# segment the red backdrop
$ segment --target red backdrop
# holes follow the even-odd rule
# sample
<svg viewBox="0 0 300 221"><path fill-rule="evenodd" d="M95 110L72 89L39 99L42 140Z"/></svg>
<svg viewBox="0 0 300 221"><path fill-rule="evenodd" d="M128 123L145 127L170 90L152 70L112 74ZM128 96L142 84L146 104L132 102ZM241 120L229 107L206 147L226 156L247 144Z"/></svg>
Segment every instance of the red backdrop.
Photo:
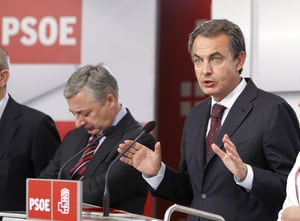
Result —
<svg viewBox="0 0 300 221"><path fill-rule="evenodd" d="M196 94L194 85L197 85L192 62L187 50L187 43L189 34L195 27L196 21L206 19L210 19L211 4L211 0L191 0L187 1L177 0L165 0L163 1L158 1L159 5L158 49L157 71L156 93L156 116L158 124L157 129L157 138L161 141L162 147L163 161L173 168L178 169L180 156L180 149L181 133L185 116L182 115L181 108L185 104L190 104L193 106L195 102L204 98ZM164 200L155 198L154 211L153 216L162 219L167 208L174 203ZM181 88L184 82L192 88L183 95ZM175 214L173 220L178 220L184 216Z"/></svg>

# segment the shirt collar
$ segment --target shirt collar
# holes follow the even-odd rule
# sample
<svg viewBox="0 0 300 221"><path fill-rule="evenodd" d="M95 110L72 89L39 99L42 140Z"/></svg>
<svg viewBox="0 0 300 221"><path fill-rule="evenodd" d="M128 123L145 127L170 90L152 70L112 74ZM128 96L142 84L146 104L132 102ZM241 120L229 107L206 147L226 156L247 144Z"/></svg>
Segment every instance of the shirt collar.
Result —
<svg viewBox="0 0 300 221"><path fill-rule="evenodd" d="M227 110L231 109L234 103L245 88L247 84L246 80L243 77L241 81L235 89L223 99L219 102L216 102L212 97L211 107L216 103L220 104L226 107Z"/></svg>
<svg viewBox="0 0 300 221"><path fill-rule="evenodd" d="M127 113L127 112L126 108L122 105L121 104L121 108L120 110L117 114L112 123L113 126L114 124L114 126L118 124L118 123Z"/></svg>
<svg viewBox="0 0 300 221"><path fill-rule="evenodd" d="M2 100L0 100L0 119L1 119L5 108L6 108L7 103L9 99L9 96L7 92Z"/></svg>

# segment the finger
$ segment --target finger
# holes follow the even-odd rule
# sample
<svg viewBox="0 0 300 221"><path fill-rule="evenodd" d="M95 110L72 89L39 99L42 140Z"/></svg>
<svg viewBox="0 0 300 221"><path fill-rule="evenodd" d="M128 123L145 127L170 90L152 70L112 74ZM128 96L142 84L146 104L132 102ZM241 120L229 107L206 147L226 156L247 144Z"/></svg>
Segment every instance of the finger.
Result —
<svg viewBox="0 0 300 221"><path fill-rule="evenodd" d="M124 151L128 145L124 143L121 144L120 143L117 149L118 152L120 153Z"/></svg>
<svg viewBox="0 0 300 221"><path fill-rule="evenodd" d="M225 157L225 152L221 150L221 148L214 143L211 145L212 150L221 158Z"/></svg>
<svg viewBox="0 0 300 221"><path fill-rule="evenodd" d="M241 164L241 162L243 163L242 159L240 158L239 154L236 149L234 145L234 147L230 146L232 145L224 144L224 148L226 149L227 156L236 164Z"/></svg>
<svg viewBox="0 0 300 221"><path fill-rule="evenodd" d="M128 152L124 153L124 157L125 156L128 158L134 158L136 151L131 151L133 152L130 151L126 151Z"/></svg>
<svg viewBox="0 0 300 221"><path fill-rule="evenodd" d="M159 155L161 155L161 144L158 140L155 144L155 147L154 152Z"/></svg>
<svg viewBox="0 0 300 221"><path fill-rule="evenodd" d="M225 146L226 151L230 151L231 152L236 151L236 147L235 145L231 140L227 134L225 134L223 138L224 148Z"/></svg>
<svg viewBox="0 0 300 221"><path fill-rule="evenodd" d="M118 148L118 152L120 152L124 151L127 147L133 143L133 141L131 140L125 140L123 143L119 144ZM131 151L131 149L136 151L137 149L138 151L139 147L138 143L136 143L132 145L130 149Z"/></svg>
<svg viewBox="0 0 300 221"><path fill-rule="evenodd" d="M124 142L119 144L119 148L123 149L127 147L125 146L127 146L133 141L129 140L125 140Z"/></svg>
<svg viewBox="0 0 300 221"><path fill-rule="evenodd" d="M229 144L227 145L231 146L235 148L235 146L233 142L232 142L230 138L226 133L223 138L223 142Z"/></svg>
<svg viewBox="0 0 300 221"><path fill-rule="evenodd" d="M224 143L224 147L227 153L234 153L234 147L231 145L227 143Z"/></svg>
<svg viewBox="0 0 300 221"><path fill-rule="evenodd" d="M129 165L133 166L133 160L124 156L123 155L120 159L121 161Z"/></svg>

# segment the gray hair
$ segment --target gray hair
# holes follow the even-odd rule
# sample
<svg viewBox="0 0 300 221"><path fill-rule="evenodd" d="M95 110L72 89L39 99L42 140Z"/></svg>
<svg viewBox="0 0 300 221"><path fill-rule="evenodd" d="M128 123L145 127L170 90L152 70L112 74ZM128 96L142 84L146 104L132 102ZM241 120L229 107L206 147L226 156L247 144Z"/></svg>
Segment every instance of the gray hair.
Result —
<svg viewBox="0 0 300 221"><path fill-rule="evenodd" d="M65 86L64 91L64 97L67 99L72 97L81 91L85 90L89 91L92 96L96 101L103 102L105 101L106 97L110 93L114 95L118 102L118 85L116 80L111 74L107 67L106 68L104 64L100 64L95 66L91 65L87 65L80 68L75 71L68 80Z"/></svg>
<svg viewBox="0 0 300 221"><path fill-rule="evenodd" d="M2 47L0 47L0 71L4 70L5 69L9 70L10 63L9 62L9 56L6 50Z"/></svg>
<svg viewBox="0 0 300 221"><path fill-rule="evenodd" d="M206 21L197 26L192 32L189 36L188 45L188 50L191 56L193 56L193 52L192 49L194 41L198 35L202 35L206 37L211 37L216 36L223 33L228 37L230 44L230 48L232 56L235 60L243 50L246 54L246 49L244 37L242 32L238 25L237 25L230 21L225 19L211 19L213 20ZM241 68L240 73L243 72Z"/></svg>

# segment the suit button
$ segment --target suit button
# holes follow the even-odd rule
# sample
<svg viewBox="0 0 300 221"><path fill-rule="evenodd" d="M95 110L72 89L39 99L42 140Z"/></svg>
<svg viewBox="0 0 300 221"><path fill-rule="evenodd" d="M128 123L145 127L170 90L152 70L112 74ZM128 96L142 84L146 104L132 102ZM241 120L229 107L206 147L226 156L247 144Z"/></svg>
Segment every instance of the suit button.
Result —
<svg viewBox="0 0 300 221"><path fill-rule="evenodd" d="M201 197L204 201L207 197L207 195L205 194L201 194Z"/></svg>

